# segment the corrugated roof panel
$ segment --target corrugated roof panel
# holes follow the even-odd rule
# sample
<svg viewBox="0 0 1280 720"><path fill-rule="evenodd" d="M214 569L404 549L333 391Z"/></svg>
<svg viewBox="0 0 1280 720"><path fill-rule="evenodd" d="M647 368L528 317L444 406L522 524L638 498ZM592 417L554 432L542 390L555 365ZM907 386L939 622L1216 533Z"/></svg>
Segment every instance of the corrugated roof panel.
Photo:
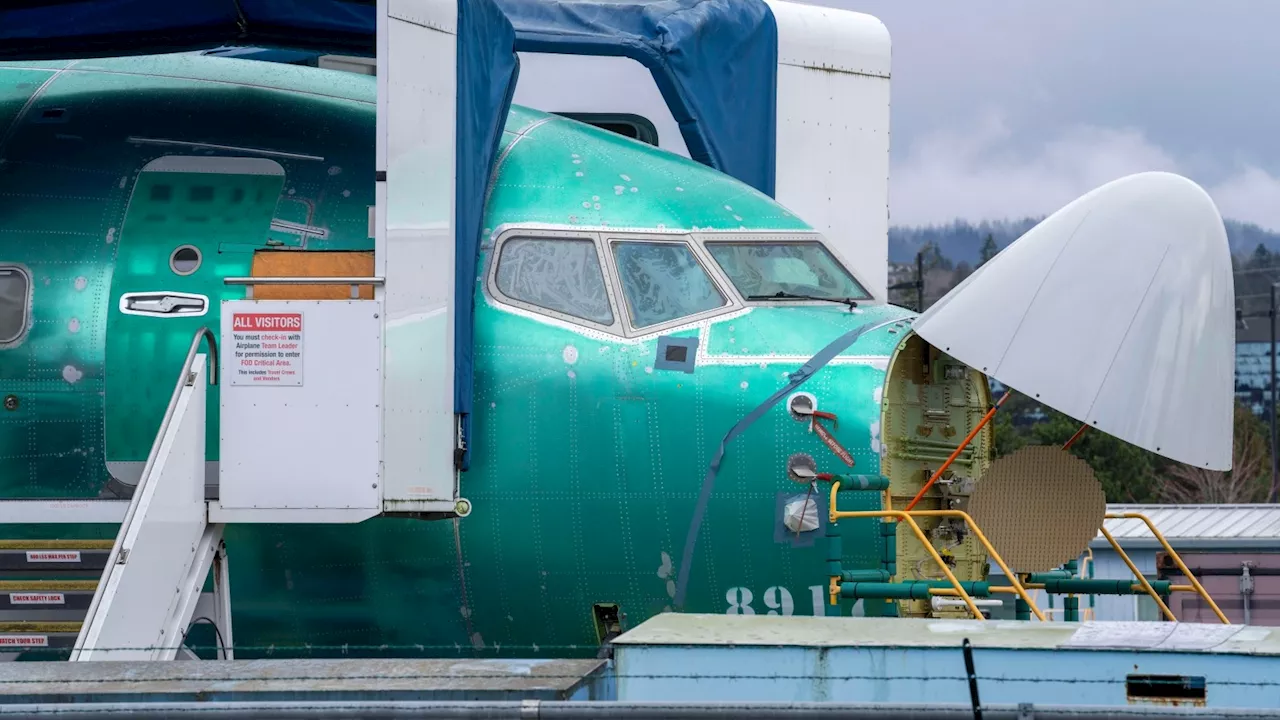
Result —
<svg viewBox="0 0 1280 720"><path fill-rule="evenodd" d="M1273 539L1280 541L1280 505L1264 504L1180 505L1125 505L1108 505L1108 513L1136 512L1146 515L1169 540L1217 540L1240 539L1258 540ZM1139 519L1109 519L1104 526L1117 538L1152 538L1150 532Z"/></svg>

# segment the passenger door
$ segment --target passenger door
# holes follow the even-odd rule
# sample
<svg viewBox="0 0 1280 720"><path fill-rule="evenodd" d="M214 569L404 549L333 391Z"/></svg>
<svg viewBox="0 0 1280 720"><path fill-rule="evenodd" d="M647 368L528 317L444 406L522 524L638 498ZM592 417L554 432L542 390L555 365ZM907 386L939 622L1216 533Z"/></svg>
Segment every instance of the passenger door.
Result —
<svg viewBox="0 0 1280 720"><path fill-rule="evenodd" d="M121 230L111 290L106 338L105 439L107 466L114 479L130 487L137 484L175 385L180 367L198 328L209 327L217 334L221 299L244 296L243 288L226 288L223 277L249 275L254 249L264 247L285 179L284 169L273 160L258 158L165 156L146 165L137 178ZM210 388L207 458L216 462L218 449L216 388ZM213 466L209 466L208 482L217 481Z"/></svg>

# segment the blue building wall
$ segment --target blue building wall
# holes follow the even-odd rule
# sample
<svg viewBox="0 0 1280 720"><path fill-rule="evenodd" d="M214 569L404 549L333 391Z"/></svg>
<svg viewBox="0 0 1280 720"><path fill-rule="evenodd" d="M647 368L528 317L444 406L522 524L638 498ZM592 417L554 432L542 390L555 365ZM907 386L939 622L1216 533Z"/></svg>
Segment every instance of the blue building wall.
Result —
<svg viewBox="0 0 1280 720"><path fill-rule="evenodd" d="M1270 407L1269 382L1270 367L1269 342L1241 342L1236 345L1236 397L1257 416L1266 417Z"/></svg>

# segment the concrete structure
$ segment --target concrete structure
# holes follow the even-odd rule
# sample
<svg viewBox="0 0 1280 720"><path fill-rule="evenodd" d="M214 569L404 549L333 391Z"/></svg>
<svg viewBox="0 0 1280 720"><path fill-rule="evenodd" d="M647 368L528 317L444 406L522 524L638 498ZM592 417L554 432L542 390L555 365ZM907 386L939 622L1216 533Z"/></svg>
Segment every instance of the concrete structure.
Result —
<svg viewBox="0 0 1280 720"><path fill-rule="evenodd" d="M1280 652L1280 630L1185 623L1040 623L921 619L760 617L663 614L616 639L614 669L620 702L799 701L959 704L971 700L961 643L968 639L973 649L974 668L982 704L1018 703L1122 706L1153 704L1245 708L1280 708L1280 683L1274 672Z"/></svg>

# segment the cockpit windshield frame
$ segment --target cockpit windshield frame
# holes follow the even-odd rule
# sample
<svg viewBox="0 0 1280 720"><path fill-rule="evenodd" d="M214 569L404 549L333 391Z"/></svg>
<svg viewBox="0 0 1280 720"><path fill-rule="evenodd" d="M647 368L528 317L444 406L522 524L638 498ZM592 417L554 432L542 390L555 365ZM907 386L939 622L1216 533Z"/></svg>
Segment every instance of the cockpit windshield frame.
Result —
<svg viewBox="0 0 1280 720"><path fill-rule="evenodd" d="M873 300L864 282L839 259L819 232L700 231L696 232L616 230L608 228L565 228L558 226L511 224L498 228L484 246L487 256L482 285L483 295L492 303L521 313L540 317L586 332L597 332L624 338L650 337L756 306L782 305L831 306L831 300L812 300L793 298L746 299L707 247L717 242L778 244L785 243L817 243L825 250L834 264L864 289L864 296L850 298L860 302ZM588 241L594 244L613 321L605 324L505 294L498 280L503 250L508 241L521 240ZM617 246L627 243L668 244L688 248L691 258L705 275L712 289L723 299L723 303L651 324L636 324L626 284L619 269Z"/></svg>
<svg viewBox="0 0 1280 720"><path fill-rule="evenodd" d="M715 265L716 271L723 277L741 302L752 306L786 304L793 305L827 306L836 298L817 300L784 297L763 299L748 299L711 252L710 246L719 243L743 244L756 243L769 245L792 244L815 244L821 247L837 269L847 274L862 291L859 295L850 295L847 299L863 303L874 303L874 297L861 277L844 263L832 249L820 232L799 232L777 233L740 231L736 232L704 232L694 233L695 238Z"/></svg>
<svg viewBox="0 0 1280 720"><path fill-rule="evenodd" d="M499 227L484 245L486 256L482 287L483 293L489 302L526 314L537 316L584 331L600 332L623 338L649 337L744 309L744 302L703 246L687 232L637 231L616 231L605 228L574 229L536 225L511 224ZM499 282L499 273L503 250L508 241L521 240L589 240L595 243L613 316L612 324L607 325L510 296L503 292ZM650 243L679 245L688 249L700 270L705 273L715 291L724 301L713 308L681 315L669 320L638 326L633 321L627 291L618 269L615 246L620 243Z"/></svg>

